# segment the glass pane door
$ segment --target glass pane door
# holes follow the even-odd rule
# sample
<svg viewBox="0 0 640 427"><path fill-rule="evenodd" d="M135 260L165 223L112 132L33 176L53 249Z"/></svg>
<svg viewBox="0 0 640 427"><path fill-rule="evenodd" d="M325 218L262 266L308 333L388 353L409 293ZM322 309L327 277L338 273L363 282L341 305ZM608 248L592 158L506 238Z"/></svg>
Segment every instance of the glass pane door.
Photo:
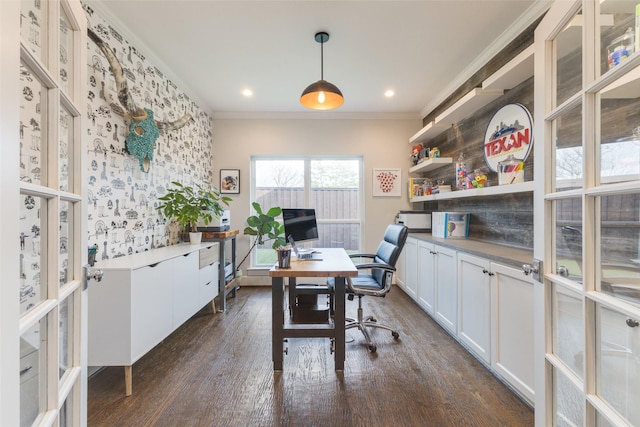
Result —
<svg viewBox="0 0 640 427"><path fill-rule="evenodd" d="M86 23L80 2L73 0L52 1L22 0L21 5L20 130L20 184L19 228L16 238L20 244L20 397L20 426L50 425L55 418L54 425L81 425L82 396L87 384L82 384L84 366L81 359L81 325L82 261L87 259L84 228L81 156L81 107L86 101L84 94L86 71Z"/></svg>
<svg viewBox="0 0 640 427"><path fill-rule="evenodd" d="M545 312L545 361L542 411L536 413L541 425L630 425L639 425L640 415L635 402L640 382L639 346L640 294L640 112L640 54L634 42L636 2L612 0L555 2L536 31L536 65L537 71L535 96L538 143L543 145L536 153L536 159L543 159L536 178L543 178L534 196L543 208L535 226L543 235L533 250L542 255L546 266L543 279L544 301L537 309Z"/></svg>

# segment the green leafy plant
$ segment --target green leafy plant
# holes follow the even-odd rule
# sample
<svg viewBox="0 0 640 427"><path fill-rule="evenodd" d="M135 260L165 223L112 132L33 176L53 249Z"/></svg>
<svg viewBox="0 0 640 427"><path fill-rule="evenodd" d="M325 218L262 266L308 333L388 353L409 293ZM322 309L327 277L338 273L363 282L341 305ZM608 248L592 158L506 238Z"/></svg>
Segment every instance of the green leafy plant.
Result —
<svg viewBox="0 0 640 427"><path fill-rule="evenodd" d="M258 245L262 245L266 242L273 240L272 248L275 249L286 245L286 240L284 234L284 226L275 219L283 213L281 207L272 207L265 213L258 202L253 202L252 205L257 215L252 215L247 218L247 222L248 226L244 229L243 234L256 237L252 245L246 255L238 265L238 269L242 265L254 248Z"/></svg>
<svg viewBox="0 0 640 427"><path fill-rule="evenodd" d="M179 182L172 182L173 188L168 189L166 194L158 198L162 203L158 206L158 210L167 218L175 218L181 225L186 230L197 232L197 222L201 218L206 226L215 218L219 218L232 199L226 196L222 196L217 188L213 186L205 186L198 184L192 187L184 185Z"/></svg>

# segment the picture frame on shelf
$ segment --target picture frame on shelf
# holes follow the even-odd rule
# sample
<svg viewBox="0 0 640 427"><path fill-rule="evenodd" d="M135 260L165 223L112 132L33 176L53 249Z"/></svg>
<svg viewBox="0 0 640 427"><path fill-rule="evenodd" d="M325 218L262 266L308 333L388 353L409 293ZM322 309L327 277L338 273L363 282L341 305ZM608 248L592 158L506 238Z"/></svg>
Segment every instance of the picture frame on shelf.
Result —
<svg viewBox="0 0 640 427"><path fill-rule="evenodd" d="M220 192L223 194L240 194L240 169L220 169Z"/></svg>

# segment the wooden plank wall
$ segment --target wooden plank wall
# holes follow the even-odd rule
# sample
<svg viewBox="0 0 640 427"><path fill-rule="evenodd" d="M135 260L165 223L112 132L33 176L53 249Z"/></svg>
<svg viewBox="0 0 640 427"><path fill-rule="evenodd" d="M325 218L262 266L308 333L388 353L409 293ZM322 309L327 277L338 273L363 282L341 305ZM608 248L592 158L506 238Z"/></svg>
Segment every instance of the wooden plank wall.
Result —
<svg viewBox="0 0 640 427"><path fill-rule="evenodd" d="M533 248L533 201L531 193L525 193L487 197L479 197L413 204L415 209L423 209L431 211L463 211L471 214L469 236L474 238L492 242L526 248ZM460 153L464 153L468 171L480 168L487 173L489 186L498 186L498 174L490 171L485 161L483 149L486 128L494 113L503 106L512 103L521 103L531 112L533 111L533 76L498 99L479 110L473 115L455 124L428 143L430 147L439 147L442 157L452 157L455 161ZM427 174L433 180L443 180L455 188L455 165L448 165ZM533 180L533 166L534 158L532 150L525 162L525 181Z"/></svg>
<svg viewBox="0 0 640 427"><path fill-rule="evenodd" d="M481 239L486 241L526 248L533 248L533 202L531 193L493 197L483 197L414 204L414 209L422 209L430 211L463 211L471 214L469 234L471 238ZM451 128L436 137L426 145L430 147L439 147L442 157L452 157L455 161L460 153L464 153L468 171L472 171L477 168L483 168L488 172L483 152L484 134L491 118L498 109L509 103L520 103L533 113L533 76L520 85L508 91L500 98L477 111L473 115L458 123L452 124ZM535 29L542 17L539 18L484 66L480 69L422 120L425 126L472 89L481 86L483 81L533 43ZM441 179L455 187L455 165L450 165L434 171L428 175L433 180ZM533 151L525 161L525 180L533 180ZM490 186L498 185L497 173L492 172L487 174Z"/></svg>

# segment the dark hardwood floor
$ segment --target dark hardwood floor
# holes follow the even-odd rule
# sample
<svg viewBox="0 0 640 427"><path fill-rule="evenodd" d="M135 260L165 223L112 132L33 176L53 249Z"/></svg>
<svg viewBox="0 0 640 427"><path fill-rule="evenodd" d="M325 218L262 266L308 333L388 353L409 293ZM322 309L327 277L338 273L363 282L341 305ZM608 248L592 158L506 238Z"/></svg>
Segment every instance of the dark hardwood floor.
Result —
<svg viewBox="0 0 640 427"><path fill-rule="evenodd" d="M533 411L483 367L397 287L385 298L368 298L364 299L365 313L372 313L380 322L397 325L401 339L395 342L388 331L374 330L373 335L378 347L377 354L369 354L358 331L347 331L346 359L344 373L336 373L328 339L289 339L283 372L273 372L271 357L271 288L241 288L236 299L229 299L227 312L213 315L207 306L133 366L133 395L125 398L123 367L108 367L89 378L88 426L472 426L533 426ZM355 314L358 300L347 303L347 315Z"/></svg>

